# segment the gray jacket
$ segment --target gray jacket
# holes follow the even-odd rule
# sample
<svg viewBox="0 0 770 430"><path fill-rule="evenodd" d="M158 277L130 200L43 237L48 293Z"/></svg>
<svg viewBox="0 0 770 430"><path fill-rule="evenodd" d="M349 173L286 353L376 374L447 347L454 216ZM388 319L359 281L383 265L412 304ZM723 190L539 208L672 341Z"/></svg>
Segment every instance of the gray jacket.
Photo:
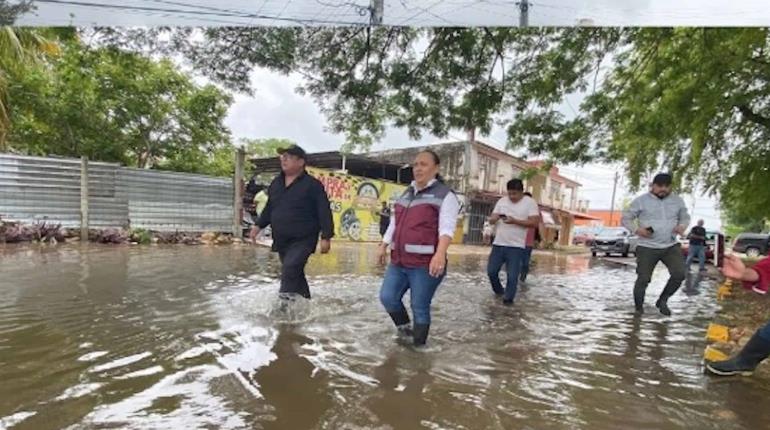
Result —
<svg viewBox="0 0 770 430"><path fill-rule="evenodd" d="M647 193L636 198L622 216L622 225L633 233L639 228L653 227L654 231L652 237L648 238L639 237L638 246L657 249L662 249L670 247L678 243L674 230L679 225L687 228L690 223L690 217L683 199L677 195L671 194L662 200L651 193Z"/></svg>

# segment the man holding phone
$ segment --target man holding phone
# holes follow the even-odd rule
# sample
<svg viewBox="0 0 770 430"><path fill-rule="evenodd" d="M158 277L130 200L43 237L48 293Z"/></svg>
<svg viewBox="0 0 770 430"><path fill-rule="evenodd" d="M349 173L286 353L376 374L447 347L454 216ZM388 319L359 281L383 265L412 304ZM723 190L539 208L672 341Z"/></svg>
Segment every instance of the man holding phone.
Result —
<svg viewBox="0 0 770 430"><path fill-rule="evenodd" d="M642 315L645 294L653 272L658 262L662 262L668 269L670 277L656 304L656 306L663 315L670 316L671 312L668 306L668 299L678 290L686 275L685 266L677 236L683 235L690 222L690 218L684 200L672 192L672 175L661 173L655 176L649 192L636 198L623 214L622 225L630 231L634 231L639 238L636 254L637 262L637 278L634 289L634 301L637 315Z"/></svg>
<svg viewBox="0 0 770 430"><path fill-rule="evenodd" d="M503 297L503 304L512 305L517 289L522 263L526 257L526 245L527 231L532 228L537 227L539 223L539 209L537 203L530 197L524 195L523 182L519 179L512 179L507 184L508 197L501 198L497 203L489 219L489 223L495 227L496 233L488 263L488 274L494 293ZM507 277L506 287L504 291L498 275L504 263L506 267Z"/></svg>

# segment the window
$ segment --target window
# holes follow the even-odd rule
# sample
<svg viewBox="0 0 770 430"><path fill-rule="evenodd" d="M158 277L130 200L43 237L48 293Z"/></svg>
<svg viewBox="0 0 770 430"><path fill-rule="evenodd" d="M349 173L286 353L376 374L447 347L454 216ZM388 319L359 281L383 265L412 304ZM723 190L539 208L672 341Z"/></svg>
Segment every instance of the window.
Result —
<svg viewBox="0 0 770 430"><path fill-rule="evenodd" d="M497 168L498 160L484 154L479 154L479 170L482 180L482 189L487 190L491 190L491 184L498 180L497 173Z"/></svg>
<svg viewBox="0 0 770 430"><path fill-rule="evenodd" d="M551 187L549 195L551 200L562 200L561 189L562 184L553 180L551 180Z"/></svg>

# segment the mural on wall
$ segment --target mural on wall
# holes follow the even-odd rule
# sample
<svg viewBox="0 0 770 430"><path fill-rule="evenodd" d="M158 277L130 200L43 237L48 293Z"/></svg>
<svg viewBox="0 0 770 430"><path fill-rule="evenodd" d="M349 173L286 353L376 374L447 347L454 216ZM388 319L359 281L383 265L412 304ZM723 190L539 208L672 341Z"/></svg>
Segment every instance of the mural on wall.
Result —
<svg viewBox="0 0 770 430"><path fill-rule="evenodd" d="M407 187L398 184L345 174L317 168L310 167L306 170L323 184L329 198L335 224L335 238L356 241L377 241L381 240L379 229L381 202L385 201L390 206L404 191Z"/></svg>

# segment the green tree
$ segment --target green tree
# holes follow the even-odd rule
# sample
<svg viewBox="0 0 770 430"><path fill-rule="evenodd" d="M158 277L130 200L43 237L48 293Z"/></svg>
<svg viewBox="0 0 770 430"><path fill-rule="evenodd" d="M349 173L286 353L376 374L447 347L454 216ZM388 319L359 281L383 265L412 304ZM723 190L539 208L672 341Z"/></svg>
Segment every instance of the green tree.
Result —
<svg viewBox="0 0 770 430"><path fill-rule="evenodd" d="M32 70L16 76L9 89L13 125L9 141L14 150L41 155L86 156L97 160L118 162L143 168L159 166L184 166L186 171L200 171L196 164L205 164L207 157L229 143L229 131L223 124L232 97L212 85L197 85L168 60L156 61L142 55L111 48L90 49L79 43L67 43L59 57L49 62L49 67Z"/></svg>
<svg viewBox="0 0 770 430"><path fill-rule="evenodd" d="M19 16L34 9L31 0L10 1L4 0L0 0L0 25L4 26L13 25L18 17Z"/></svg>
<svg viewBox="0 0 770 430"><path fill-rule="evenodd" d="M684 190L703 187L752 217L761 218L769 213L770 189L763 186L770 154L770 33L767 28L427 28L217 28L202 30L202 37L189 37L192 30L152 30L149 37L124 37L113 30L105 40L131 42L135 48L165 40L170 51L183 53L196 70L235 90L251 91L250 72L255 64L283 73L300 73L306 78L299 90L312 96L327 117L331 131L346 134L348 145L366 147L381 137L387 124L405 128L415 138L426 132L443 138L453 129L477 128L485 135L495 123L507 128L509 148L526 148L530 154L560 162L624 161L632 188L638 189L644 176L657 170L671 170ZM584 98L572 115L566 115L564 107L576 94Z"/></svg>
<svg viewBox="0 0 770 430"><path fill-rule="evenodd" d="M47 56L54 56L59 53L59 46L56 39L48 37L57 36L56 32L29 28L16 28L3 25L0 29L0 151L7 150L7 137L10 125L9 110L10 112L8 87L12 77L29 73L33 68L41 67L43 59ZM0 19L5 12L5 9L0 9ZM59 31L58 34L63 36L65 32Z"/></svg>
<svg viewBox="0 0 770 430"><path fill-rule="evenodd" d="M626 164L632 188L637 189L647 174L660 169L673 171L685 190L698 186L739 202L735 209L751 211L756 217L767 213L770 189L758 185L770 155L770 35L767 28L570 28L566 29L450 28L412 29L408 28L274 29L216 28L205 30L203 39L171 37L171 46L185 52L196 69L234 89L250 90L249 70L256 64L284 73L295 72L307 77L300 90L314 97L326 115L332 131L346 133L350 145L367 146L381 137L387 124L406 128L414 138L426 132L442 137L451 130L474 127L486 134L496 122L508 128L508 145L558 162L621 161ZM582 95L584 99L571 116L563 113L568 96Z"/></svg>
<svg viewBox="0 0 770 430"><path fill-rule="evenodd" d="M277 153L278 149L287 148L297 143L289 139L281 138L264 138L256 139L242 138L240 142L244 149L248 157L261 158L275 157Z"/></svg>

